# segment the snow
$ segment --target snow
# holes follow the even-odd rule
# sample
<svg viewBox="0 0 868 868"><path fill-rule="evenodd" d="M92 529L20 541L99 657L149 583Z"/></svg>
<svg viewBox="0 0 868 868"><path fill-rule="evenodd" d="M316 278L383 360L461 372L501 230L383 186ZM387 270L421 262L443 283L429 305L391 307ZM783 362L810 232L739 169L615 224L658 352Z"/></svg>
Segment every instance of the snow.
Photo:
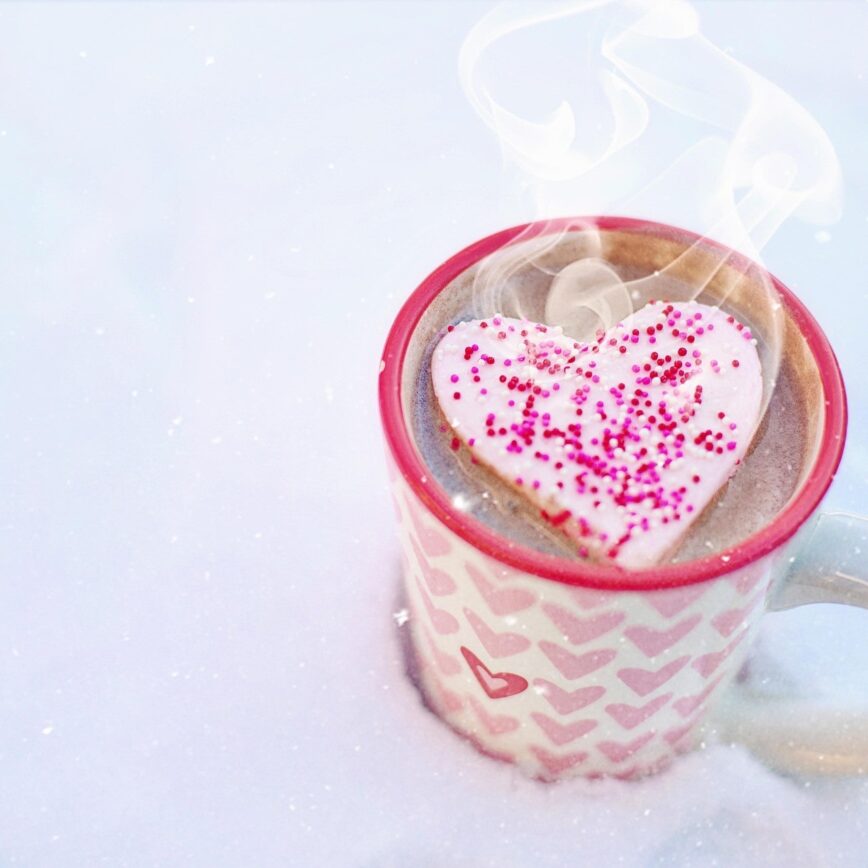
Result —
<svg viewBox="0 0 868 868"><path fill-rule="evenodd" d="M425 712L404 676L395 547L374 398L380 347L394 312L423 275L460 246L528 216L504 182L491 136L466 104L457 82L456 57L463 36L487 6L446 4L64 4L0 5L0 135L3 449L0 464L0 865L405 866L693 865L862 866L868 846L868 785L859 780L791 779L771 773L742 749L711 745L653 780L542 786L476 754ZM864 161L868 7L857 4L745 4L706 3L700 15L715 40L798 96L823 123L842 157L847 194L845 215L822 242L806 224L787 225L767 249L766 262L812 306L837 349L851 395L851 439L829 506L864 513L868 460L864 330L868 178ZM864 695L868 642L863 611L814 607L767 618L762 649L809 690L847 699Z"/></svg>

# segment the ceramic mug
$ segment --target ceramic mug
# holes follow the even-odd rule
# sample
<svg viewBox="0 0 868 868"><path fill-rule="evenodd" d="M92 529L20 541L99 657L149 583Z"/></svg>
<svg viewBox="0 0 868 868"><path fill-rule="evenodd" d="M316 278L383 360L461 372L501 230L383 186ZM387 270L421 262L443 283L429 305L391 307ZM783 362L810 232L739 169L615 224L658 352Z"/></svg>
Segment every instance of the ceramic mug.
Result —
<svg viewBox="0 0 868 868"><path fill-rule="evenodd" d="M619 217L544 221L498 232L456 254L424 280L399 312L385 345L379 379L379 399L402 549L411 638L421 688L431 709L486 754L514 763L526 774L548 780L577 776L633 778L664 768L680 753L691 749L710 727L726 738L743 740L779 767L852 772L868 758L868 720L856 712L836 718L796 700L762 700L734 686L764 611L812 602L841 602L868 607L864 557L840 558L867 537L865 519L818 514L818 507L834 475L842 453L846 428L846 399L841 375L831 347L815 320L790 290L754 263L723 246L689 232L651 222ZM784 312L783 353L798 371L813 405L805 407L807 459L793 494L771 523L727 550L697 560L628 572L547 555L502 537L456 506L428 471L414 442L410 409L416 384L409 361L425 351L413 341L434 301L443 309L485 259L517 244L551 236L558 243L591 227L610 256L648 273L684 256L687 279L691 268L702 269L708 293L724 292L733 308L750 307L755 280L774 286Z"/></svg>

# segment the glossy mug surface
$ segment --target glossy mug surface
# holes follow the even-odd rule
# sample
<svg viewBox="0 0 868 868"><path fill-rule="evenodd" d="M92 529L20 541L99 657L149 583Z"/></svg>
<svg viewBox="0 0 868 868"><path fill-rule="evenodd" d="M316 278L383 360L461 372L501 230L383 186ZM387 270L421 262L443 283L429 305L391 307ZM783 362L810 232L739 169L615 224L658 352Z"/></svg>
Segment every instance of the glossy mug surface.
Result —
<svg viewBox="0 0 868 868"><path fill-rule="evenodd" d="M846 425L846 407L842 380L830 346L813 318L789 290L750 261L692 233L653 223L616 217L554 221L506 230L467 248L439 268L417 289L400 312L387 341L380 378L380 401L395 508L398 520L412 644L421 687L431 708L447 723L488 755L517 764L526 774L549 780L581 775L632 778L660 770L695 744L701 722L742 666L762 614L767 592L788 561L791 541L815 511L840 461ZM665 265L685 249L704 250L709 257L727 257L717 287L734 309L751 305L751 274L772 281L786 311L783 350L817 401L805 410L814 420L807 445L810 457L794 494L774 520L736 546L702 559L628 572L547 555L504 538L454 506L428 470L414 444L408 410L413 385L408 360L414 354L413 338L431 305L483 259L517 240L555 232L562 237L591 223L618 257L634 258L649 270Z"/></svg>

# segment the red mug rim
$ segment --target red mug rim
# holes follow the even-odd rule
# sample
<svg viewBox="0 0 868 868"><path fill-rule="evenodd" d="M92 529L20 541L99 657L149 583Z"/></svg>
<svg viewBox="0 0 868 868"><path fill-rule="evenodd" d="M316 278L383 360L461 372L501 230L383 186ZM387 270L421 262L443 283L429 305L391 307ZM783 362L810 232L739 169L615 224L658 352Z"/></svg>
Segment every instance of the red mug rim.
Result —
<svg viewBox="0 0 868 868"><path fill-rule="evenodd" d="M545 220L509 228L488 236L458 252L425 278L402 306L386 339L379 378L379 406L387 443L398 468L410 488L439 521L471 545L504 564L539 577L561 583L610 590L652 590L684 586L710 580L744 567L773 551L792 537L818 506L833 479L843 452L847 421L846 393L837 360L825 334L801 301L784 284L748 258L719 243L689 231L653 221L622 217L592 217ZM796 497L767 525L730 549L695 560L628 571L603 565L588 566L510 542L469 515L454 508L442 487L431 477L416 450L406 425L401 402L401 375L411 335L425 311L437 295L459 275L490 254L518 240L589 227L612 231L649 230L713 248L729 253L728 263L741 272L757 267L771 280L810 348L817 365L825 398L826 416L815 462Z"/></svg>

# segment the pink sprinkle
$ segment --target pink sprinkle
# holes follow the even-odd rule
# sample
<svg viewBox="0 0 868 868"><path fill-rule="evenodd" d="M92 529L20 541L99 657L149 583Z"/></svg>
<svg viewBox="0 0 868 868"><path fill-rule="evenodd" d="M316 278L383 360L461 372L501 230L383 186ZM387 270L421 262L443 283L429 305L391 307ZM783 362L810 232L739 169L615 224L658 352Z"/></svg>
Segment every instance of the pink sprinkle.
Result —
<svg viewBox="0 0 868 868"><path fill-rule="evenodd" d="M452 383L456 383L460 380L459 379L458 375L455 374L451 375L450 380Z"/></svg>
<svg viewBox="0 0 868 868"><path fill-rule="evenodd" d="M735 450L737 445L738 444L734 441L729 441L727 444L727 449L731 451Z"/></svg>

